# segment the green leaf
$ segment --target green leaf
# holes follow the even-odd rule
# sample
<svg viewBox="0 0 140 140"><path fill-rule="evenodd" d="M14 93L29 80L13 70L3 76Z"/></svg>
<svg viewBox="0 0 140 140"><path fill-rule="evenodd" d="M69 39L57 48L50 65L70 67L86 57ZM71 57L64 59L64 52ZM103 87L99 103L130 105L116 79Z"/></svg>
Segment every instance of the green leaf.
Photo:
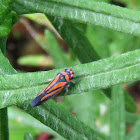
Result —
<svg viewBox="0 0 140 140"><path fill-rule="evenodd" d="M8 38L7 36L3 37L0 37L0 48L3 54L5 54L6 48L7 37Z"/></svg>
<svg viewBox="0 0 140 140"><path fill-rule="evenodd" d="M85 63L95 61L93 60L98 60L99 58L98 54L96 52L84 34L79 27L81 25L77 24L76 24L70 21L66 20L63 19L58 17L54 17L48 16L49 20L51 21L53 25L69 46L73 51L78 58L81 63ZM72 36L72 38L69 37Z"/></svg>
<svg viewBox="0 0 140 140"><path fill-rule="evenodd" d="M125 120L124 105L124 93L122 88L119 84L118 86L114 86L112 90L112 94L111 107L111 140L124 140L125 134Z"/></svg>
<svg viewBox="0 0 140 140"><path fill-rule="evenodd" d="M64 107L69 109L70 111L74 111L74 112L76 115L76 117L92 128L96 128L95 123L96 106L94 100L95 100L94 98L94 94L92 92L88 92L90 93L78 95L66 96L63 103L62 103ZM96 92L95 94L97 94Z"/></svg>
<svg viewBox="0 0 140 140"><path fill-rule="evenodd" d="M95 139L102 140L107 139L99 133L97 131L93 130L85 125L81 122L76 119L73 115L66 111L60 106L53 101L48 101L46 105L43 105L39 107L33 108L28 104L22 105L18 105L19 107L23 109L34 117L36 118L43 123L48 126L55 130L57 132L64 137L69 139L74 137L74 139L79 139L81 140L86 138L87 139ZM9 67L11 70L13 69ZM9 65L8 63L5 64ZM10 76L9 74L8 76Z"/></svg>
<svg viewBox="0 0 140 140"><path fill-rule="evenodd" d="M70 59L69 59L61 49L52 33L46 30L45 33L45 46L47 47L45 47L47 51L48 51L54 62L54 66L57 68L61 68L66 67L74 65L73 64Z"/></svg>
<svg viewBox="0 0 140 140"><path fill-rule="evenodd" d="M6 140L9 140L9 133L8 122L7 109L8 108L3 108L5 109L0 109L0 140L4 140L2 139ZM0 55L1 57L2 53ZM1 52L1 50L0 51Z"/></svg>
<svg viewBox="0 0 140 140"><path fill-rule="evenodd" d="M65 53L64 53L60 47L60 46L57 41L53 34L49 31L47 30L46 29L45 34L44 36L39 34L40 33L37 33L34 29L30 29L26 24L26 28L28 29L29 28L29 31L32 36L39 45L48 53L49 53L49 54L53 60L53 61L55 68L59 68L71 66L73 65L73 63L68 56L67 57ZM43 58L36 59L38 58L35 59L38 61L32 62L31 59L28 59L30 64L30 61L33 65L37 65L35 64ZM46 19L47 20L46 16L44 15ZM51 25L48 26L50 27L53 25L49 26ZM46 63L49 64L49 63L50 62ZM53 28L52 30L54 30ZM56 31L55 32L56 34Z"/></svg>
<svg viewBox="0 0 140 140"><path fill-rule="evenodd" d="M112 55L116 55L126 52L134 50L139 49L139 44L140 40L139 37L138 37L131 35L119 32L114 32L114 34L112 36L112 42L111 40L109 46L110 54Z"/></svg>
<svg viewBox="0 0 140 140"><path fill-rule="evenodd" d="M1 59L0 64L0 75L8 74L12 74L17 72L12 68L12 66L10 64L8 58L7 60L0 49L0 61Z"/></svg>
<svg viewBox="0 0 140 140"><path fill-rule="evenodd" d="M69 1L65 0L50 0L48 1L44 0L40 1L36 0L32 1L28 0L25 3L24 0L15 0L13 4L13 8L16 12L20 14L31 13L43 13L54 16L59 16L59 17L68 19L82 23L87 23L95 25L98 25L103 27L112 29L114 30L123 32L135 35L140 35L140 12L129 9L116 6L105 3L91 1L81 0L76 1L74 0ZM61 26L63 23L60 26L61 29Z"/></svg>
<svg viewBox="0 0 140 140"><path fill-rule="evenodd" d="M136 123L136 121L140 120L140 115L138 114L131 113L129 112L125 112L126 119L126 123L129 125L132 125Z"/></svg>
<svg viewBox="0 0 140 140"><path fill-rule="evenodd" d="M133 112L133 113L137 111L137 106L134 100L131 96L130 94L125 91L124 91L125 105L125 107L126 111Z"/></svg>
<svg viewBox="0 0 140 140"><path fill-rule="evenodd" d="M92 47L90 43L87 39L83 32L78 28L78 24L75 24L70 21L64 20L60 18L55 17L55 18L49 16L49 18L50 20L57 30L67 43L68 45L73 51L78 58L82 63L86 63L92 61L100 59L96 52L93 48L93 47L97 50L98 54L102 57L108 57L109 55L109 53L106 45L103 49L103 44L109 45L110 42L104 39L101 40L99 35L99 44L101 44L100 46L98 44L97 47L96 49L96 44L95 41L93 44L92 42L93 46ZM135 112L136 108L136 105L128 94L125 94L126 108L127 111ZM108 40L110 40L111 35L112 37L111 31L108 31L104 29L106 33L104 36L108 36ZM96 36L98 34L102 34L103 36L103 29L99 30L97 27L98 30L97 31L98 33L95 32ZM109 93L109 92L104 90L104 92L108 97ZM72 36L73 37L72 41L71 38L68 36ZM91 43L92 41L94 40L90 38ZM100 52L105 52L105 54L103 53ZM130 100L131 102L131 107L130 104ZM93 38L94 38L93 34L92 37ZM61 26L61 28L60 29L60 24ZM62 23L63 23L62 26L61 23ZM101 42L102 42L103 42L102 45ZM94 43L95 43L95 45L94 47ZM102 33L99 33L100 32ZM105 51L102 51L103 50Z"/></svg>
<svg viewBox="0 0 140 140"><path fill-rule="evenodd" d="M3 108L5 109L0 109L0 140L8 140L9 138L9 132L8 123L7 108ZM3 49L3 53L2 52L0 48L0 61L1 59L0 64L0 75L4 74L4 72L8 74L11 74L13 70L15 69L11 70L8 69L12 68L10 64L9 66L9 61L6 59L5 59L4 55L2 54L5 53L5 49L6 45L5 46L7 38L6 36L5 38L2 38L5 40L1 40L1 44L2 43L0 47L1 48Z"/></svg>
<svg viewBox="0 0 140 140"><path fill-rule="evenodd" d="M129 133L126 138L126 140L139 140L140 138L140 132L139 134L140 126L140 120L138 120L133 127Z"/></svg>
<svg viewBox="0 0 140 140"><path fill-rule="evenodd" d="M22 129L23 125L25 128L29 128L34 131L44 132L48 133L54 136L59 139L64 139L61 136L50 128L45 125L41 123L33 117L28 114L22 110L18 108L14 107L9 107L8 110L8 115L9 121L10 119L9 125L12 125L10 126L15 128L12 129L16 129L18 128L20 132L21 131L20 128ZM19 132L13 132L14 134ZM10 132L12 133L11 130ZM16 126L16 128L15 127Z"/></svg>
<svg viewBox="0 0 140 140"><path fill-rule="evenodd" d="M3 108L5 109L0 109L0 140L8 140L9 138L9 132L8 123L7 108ZM9 66L9 61L6 59L5 58L1 50L0 48L0 50L0 61L1 59L0 64L0 75L5 74L3 73L10 74L13 72L11 71L15 72L14 69L10 70L8 70L12 68L10 64ZM2 44L1 47L3 47L3 51L5 54L5 45L7 38L5 38L3 42L2 40Z"/></svg>
<svg viewBox="0 0 140 140"><path fill-rule="evenodd" d="M105 106L105 104L107 104L109 100L101 90L94 90L96 91L92 91L85 94L76 94L71 96L67 96L65 97L63 102L62 103L63 107L70 111L72 111L76 114L77 118L84 122L85 123L92 128L96 128L95 121L101 114L100 113L100 108L101 110L100 106Z"/></svg>
<svg viewBox="0 0 140 140"><path fill-rule="evenodd" d="M106 138L96 131L91 129L92 128L87 127L84 123L80 122L76 117L67 111L58 104L56 103L52 100L49 101L38 107L32 108L31 106L27 104L23 105L18 105L19 107L23 109L28 113L33 116L41 122L51 128L57 132L62 136L68 139L77 139L81 140L88 139L102 140L106 139Z"/></svg>
<svg viewBox="0 0 140 140"><path fill-rule="evenodd" d="M11 5L13 0L5 0L7 1L0 0L1 9L0 12L0 37L2 37L7 36L10 32L12 24L12 16Z"/></svg>
<svg viewBox="0 0 140 140"><path fill-rule="evenodd" d="M86 92L90 90L104 88L110 87L114 85L128 82L140 79L140 55L139 57L140 50L136 50L138 51L135 51L124 54L118 56L114 56L109 58L94 62L78 65L72 68L75 74L75 79L79 79L77 83L72 85L69 89L68 95L69 94L77 94ZM21 73L14 75L4 75L0 76L0 108L15 104L27 102L31 101L55 76L58 72L63 71L63 69L56 69L58 70L54 70L45 72L25 73ZM10 82L13 81L15 82Z"/></svg>
<svg viewBox="0 0 140 140"><path fill-rule="evenodd" d="M53 62L51 58L46 56L47 55L25 55L27 56L22 56L18 58L18 63L19 65L28 66L35 66L38 67L36 66L41 67L52 67L53 66Z"/></svg>
<svg viewBox="0 0 140 140"><path fill-rule="evenodd" d="M54 33L55 36L60 39L61 38L57 31L55 29L52 25L48 19L45 15L46 14L39 13L35 13L37 14L27 14L22 16L25 17L33 21L33 22L37 22L36 23L44 26L53 33ZM32 34L37 34L37 32L34 30L33 29L31 33L30 31L30 33L34 39L38 42L39 42L39 40L37 40L36 36ZM41 37L44 39L44 36L40 34L38 32L38 36L39 34L41 39ZM47 47L44 46L43 48L43 45L42 44L42 48L46 49L45 48ZM41 44L41 41L44 41L42 40L40 40L40 42ZM33 32L34 31L36 32Z"/></svg>
<svg viewBox="0 0 140 140"><path fill-rule="evenodd" d="M101 58L106 58L110 56L109 48L110 42L110 41L112 38L112 33L113 31L103 28L97 26L89 25L87 26L86 35L87 37L96 51L100 57Z"/></svg>
<svg viewBox="0 0 140 140"><path fill-rule="evenodd" d="M16 24L17 21L18 23L18 16L16 12L14 11L11 12L12 16L12 25Z"/></svg>
<svg viewBox="0 0 140 140"><path fill-rule="evenodd" d="M24 136L24 140L33 140L33 138L31 134L30 133L26 133Z"/></svg>
<svg viewBox="0 0 140 140"><path fill-rule="evenodd" d="M27 14L22 16L25 17L41 25L43 25L49 28L53 28L50 22L46 17L45 15L40 13L35 13L37 14Z"/></svg>

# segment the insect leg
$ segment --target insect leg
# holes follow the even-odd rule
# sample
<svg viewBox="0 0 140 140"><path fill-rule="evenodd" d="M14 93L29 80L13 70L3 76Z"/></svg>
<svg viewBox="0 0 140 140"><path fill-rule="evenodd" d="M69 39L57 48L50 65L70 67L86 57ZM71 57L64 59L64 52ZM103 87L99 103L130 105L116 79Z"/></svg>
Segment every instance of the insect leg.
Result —
<svg viewBox="0 0 140 140"><path fill-rule="evenodd" d="M79 81L80 77L77 78L70 81L73 85L74 84Z"/></svg>
<svg viewBox="0 0 140 140"><path fill-rule="evenodd" d="M65 97L68 92L68 87L70 87L70 86L69 82L65 87L64 90L66 90L65 94L64 95Z"/></svg>

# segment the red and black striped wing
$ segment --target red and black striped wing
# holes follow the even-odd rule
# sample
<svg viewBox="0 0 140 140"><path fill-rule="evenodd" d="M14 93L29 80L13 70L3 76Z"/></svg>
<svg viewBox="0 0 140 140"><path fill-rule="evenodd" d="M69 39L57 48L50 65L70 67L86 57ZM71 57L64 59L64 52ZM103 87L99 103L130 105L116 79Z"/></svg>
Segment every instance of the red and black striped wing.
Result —
<svg viewBox="0 0 140 140"><path fill-rule="evenodd" d="M68 83L61 73L60 73L53 79L54 80L50 82L38 95L31 103L32 106L36 106L40 105L46 101L57 95L59 93L64 89L65 89L65 88Z"/></svg>

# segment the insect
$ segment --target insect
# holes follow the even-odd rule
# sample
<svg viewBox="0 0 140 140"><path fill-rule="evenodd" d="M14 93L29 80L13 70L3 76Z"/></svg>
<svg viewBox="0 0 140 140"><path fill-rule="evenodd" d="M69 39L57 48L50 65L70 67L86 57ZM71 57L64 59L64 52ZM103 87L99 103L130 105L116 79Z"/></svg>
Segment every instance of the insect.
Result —
<svg viewBox="0 0 140 140"><path fill-rule="evenodd" d="M73 73L72 69L65 69L64 72L62 72L58 73L54 79L42 90L34 100L30 103L33 107L41 105L41 104L57 95L57 94L66 89L70 86L70 80L72 80L74 76L74 71Z"/></svg>

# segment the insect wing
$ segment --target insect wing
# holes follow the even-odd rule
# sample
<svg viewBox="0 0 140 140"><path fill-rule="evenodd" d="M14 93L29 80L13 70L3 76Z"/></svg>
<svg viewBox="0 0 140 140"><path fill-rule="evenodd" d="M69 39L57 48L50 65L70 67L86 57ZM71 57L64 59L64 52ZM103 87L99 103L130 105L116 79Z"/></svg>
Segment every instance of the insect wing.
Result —
<svg viewBox="0 0 140 140"><path fill-rule="evenodd" d="M30 103L33 107L36 106L40 105L46 101L57 95L59 93L64 89L65 89L65 88L67 84L67 82L61 82L60 77L61 74L58 74L51 83L48 84L47 87L44 88L40 93L41 94L37 94L39 95Z"/></svg>
<svg viewBox="0 0 140 140"><path fill-rule="evenodd" d="M37 96L30 104L34 107L34 106L38 106L38 105L42 104L41 98L42 99L47 93L48 95L47 91L57 82L59 78L59 74L45 87Z"/></svg>

